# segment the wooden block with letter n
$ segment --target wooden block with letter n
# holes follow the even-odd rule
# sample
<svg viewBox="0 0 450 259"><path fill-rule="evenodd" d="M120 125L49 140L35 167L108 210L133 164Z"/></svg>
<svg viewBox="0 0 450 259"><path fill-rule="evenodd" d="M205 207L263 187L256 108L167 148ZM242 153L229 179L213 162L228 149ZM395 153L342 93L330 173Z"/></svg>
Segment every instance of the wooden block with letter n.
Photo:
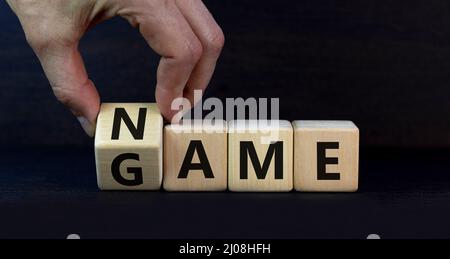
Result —
<svg viewBox="0 0 450 259"><path fill-rule="evenodd" d="M353 122L349 121L293 121L294 135L294 186L297 191L348 192L355 192L358 188L358 170L359 148L359 130Z"/></svg>
<svg viewBox="0 0 450 259"><path fill-rule="evenodd" d="M101 190L159 190L162 182L162 159L163 137L163 119L155 103L103 103L97 121L97 126L95 140L95 151L98 185Z"/></svg>
<svg viewBox="0 0 450 259"><path fill-rule="evenodd" d="M164 129L164 175L163 186L165 190L172 191L224 191L227 187L227 125L225 121L218 120L213 123L209 123L209 121L194 121L186 120L179 124L166 125Z"/></svg>
<svg viewBox="0 0 450 259"><path fill-rule="evenodd" d="M228 146L229 154L228 158L229 166L228 184L231 191L291 191L293 187L293 131L291 123L287 121L241 120L229 122L229 136Z"/></svg>

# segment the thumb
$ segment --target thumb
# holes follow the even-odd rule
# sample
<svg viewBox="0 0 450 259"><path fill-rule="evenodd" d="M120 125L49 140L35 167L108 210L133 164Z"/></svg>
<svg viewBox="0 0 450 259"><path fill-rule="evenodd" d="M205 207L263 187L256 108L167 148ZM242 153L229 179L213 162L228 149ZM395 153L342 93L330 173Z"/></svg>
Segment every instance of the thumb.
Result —
<svg viewBox="0 0 450 259"><path fill-rule="evenodd" d="M100 99L94 83L88 77L81 55L77 48L77 43L72 46L47 46L44 51L40 52L38 55L45 73L50 83L56 98L70 109L72 113L76 116L85 132L90 136L93 137L95 133L96 120L100 106Z"/></svg>

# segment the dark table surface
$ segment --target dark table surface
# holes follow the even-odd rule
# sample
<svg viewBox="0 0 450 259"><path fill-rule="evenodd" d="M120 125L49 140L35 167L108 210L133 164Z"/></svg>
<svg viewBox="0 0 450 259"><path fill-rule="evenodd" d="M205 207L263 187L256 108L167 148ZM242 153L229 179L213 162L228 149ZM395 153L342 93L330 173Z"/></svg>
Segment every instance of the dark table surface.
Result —
<svg viewBox="0 0 450 259"><path fill-rule="evenodd" d="M84 238L282 238L364 238L373 232L384 238L450 238L450 179L449 150L375 149L361 150L360 189L357 193L234 193L228 192L206 193L132 192L102 192L97 189L93 149L53 148L19 148L1 150L0 179L0 238L64 238L73 232Z"/></svg>

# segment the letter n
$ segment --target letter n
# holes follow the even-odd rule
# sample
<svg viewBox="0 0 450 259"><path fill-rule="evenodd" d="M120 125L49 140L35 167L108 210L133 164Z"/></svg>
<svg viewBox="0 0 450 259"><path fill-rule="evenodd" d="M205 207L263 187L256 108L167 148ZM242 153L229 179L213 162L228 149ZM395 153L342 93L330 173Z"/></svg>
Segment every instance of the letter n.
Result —
<svg viewBox="0 0 450 259"><path fill-rule="evenodd" d="M140 108L139 110L138 121L136 126L134 125L129 116L124 108L116 108L114 114L114 115L111 140L115 140L119 139L121 124L122 120L123 121L132 135L134 139L138 140L142 140L144 135L145 121L147 112L147 108Z"/></svg>

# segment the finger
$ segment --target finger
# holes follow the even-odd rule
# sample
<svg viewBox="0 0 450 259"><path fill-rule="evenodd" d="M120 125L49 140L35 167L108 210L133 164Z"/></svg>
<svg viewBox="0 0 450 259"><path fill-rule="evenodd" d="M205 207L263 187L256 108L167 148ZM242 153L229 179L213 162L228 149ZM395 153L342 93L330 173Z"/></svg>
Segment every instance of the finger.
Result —
<svg viewBox="0 0 450 259"><path fill-rule="evenodd" d="M141 33L152 49L162 56L159 65L157 73L156 99L161 112L168 121L179 111L171 109L171 104L174 99L183 97L183 91L195 66L202 55L202 45L177 7L173 2L168 1L166 6L157 12L157 17L151 16L144 17L139 24Z"/></svg>
<svg viewBox="0 0 450 259"><path fill-rule="evenodd" d="M224 44L224 36L221 29L201 0L176 0L177 5L188 22L196 35L199 39L202 45L203 51L201 58L194 69L187 83L184 96L193 102L194 98L194 90L204 90L208 85L212 76L218 59Z"/></svg>
<svg viewBox="0 0 450 259"><path fill-rule="evenodd" d="M59 46L50 44L42 48L33 44L35 50L42 49L46 51L36 51L40 60L46 75L51 85L56 98L70 109L72 113L76 116L84 130L89 136L94 137L95 131L96 119L99 111L100 103L100 99L97 91L92 81L88 78L82 58L75 44L70 46Z"/></svg>

